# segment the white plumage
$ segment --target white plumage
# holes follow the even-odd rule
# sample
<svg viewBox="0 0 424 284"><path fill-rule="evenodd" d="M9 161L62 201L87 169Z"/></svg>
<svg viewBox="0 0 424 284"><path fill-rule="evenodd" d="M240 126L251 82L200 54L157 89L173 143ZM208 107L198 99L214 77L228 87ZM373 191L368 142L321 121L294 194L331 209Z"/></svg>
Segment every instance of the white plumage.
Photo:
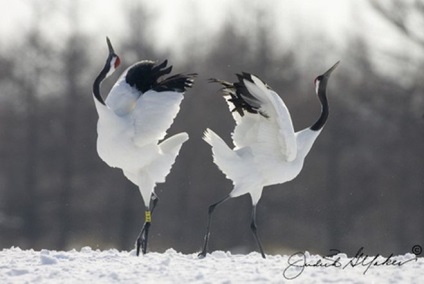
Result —
<svg viewBox="0 0 424 284"><path fill-rule="evenodd" d="M326 87L329 76L339 62L315 80L317 94L322 104L322 114L316 123L310 127L295 133L289 112L282 99L268 86L257 77L251 74L245 73L238 75L238 82L232 83L215 79L211 81L223 84L223 94L230 97L227 102L236 124L232 137L234 148L229 147L216 133L209 129L205 131L204 139L212 148L214 162L228 179L232 180L234 187L227 197L209 207L209 216L203 249L198 256L205 257L209 238L211 216L216 206L227 200L247 193L251 195L253 208L251 228L263 257L265 257L262 247L256 232L256 207L265 186L283 183L294 179L301 171L305 158L322 129L328 116L328 106L326 96Z"/></svg>
<svg viewBox="0 0 424 284"><path fill-rule="evenodd" d="M194 74L184 75L179 74L160 81L161 76L170 73L172 66L165 69L167 61L160 64L150 61L141 61L129 67L121 76L111 90L105 101L100 97L99 86L102 80L113 72L120 62L119 58L114 52L109 40L107 40L110 53L104 69L100 73L93 86L94 101L99 117L97 128L98 135L97 144L97 150L101 159L111 167L122 169L125 176L138 187L142 196L146 210L146 222L137 241L137 255L141 245L144 253L146 252L148 231L151 221L151 214L157 201L154 189L157 183L163 183L169 173L183 143L189 139L187 132L179 133L163 140L179 111L185 89L192 86ZM151 200L155 201L151 208Z"/></svg>

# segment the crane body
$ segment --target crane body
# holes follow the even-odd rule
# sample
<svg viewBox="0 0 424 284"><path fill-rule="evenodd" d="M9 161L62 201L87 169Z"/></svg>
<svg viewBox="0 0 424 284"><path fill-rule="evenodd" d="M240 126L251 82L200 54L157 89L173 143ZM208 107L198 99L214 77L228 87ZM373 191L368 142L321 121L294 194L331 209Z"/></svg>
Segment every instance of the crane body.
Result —
<svg viewBox="0 0 424 284"><path fill-rule="evenodd" d="M256 76L248 73L237 74L238 81L234 83L216 79L210 80L223 85L222 91L227 102L236 124L232 137L234 149L227 145L225 141L210 129L205 130L204 139L212 148L213 160L218 167L233 183L233 189L225 198L209 206L207 227L202 251L199 253L199 257L205 257L207 252L210 232L211 217L216 207L229 199L246 194L250 194L252 201L252 210L251 229L262 256L266 258L261 243L257 234L256 217L256 207L262 195L264 187L287 182L293 180L301 171L306 157L323 128L328 117L329 109L326 94L327 82L331 73L337 66L338 62L322 75L318 76L314 81L317 95L322 107L321 114L317 121L312 126L295 133L288 109L277 93Z"/></svg>
<svg viewBox="0 0 424 284"><path fill-rule="evenodd" d="M154 189L157 183L163 183L168 175L183 144L189 138L186 132L179 133L165 139L167 132L179 111L185 90L193 85L195 74L178 74L162 79L163 76L171 72L172 66L167 67L167 59L159 64L153 61L145 60L138 62L127 68L112 88L105 101L100 95L100 85L102 81L113 73L120 63L120 59L115 53L109 39L107 39L109 54L104 67L94 82L93 87L93 96L99 117L97 128L98 137L97 142L97 151L101 159L110 167L122 169L125 176L138 187L144 202L145 212L144 224L136 243L136 253L146 253L148 234L152 219L152 213L158 201Z"/></svg>

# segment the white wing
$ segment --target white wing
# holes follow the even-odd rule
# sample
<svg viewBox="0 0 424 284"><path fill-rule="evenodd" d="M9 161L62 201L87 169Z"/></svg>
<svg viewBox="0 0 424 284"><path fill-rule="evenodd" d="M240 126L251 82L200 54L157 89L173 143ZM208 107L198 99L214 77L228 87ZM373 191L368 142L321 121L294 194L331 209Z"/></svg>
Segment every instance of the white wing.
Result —
<svg viewBox="0 0 424 284"><path fill-rule="evenodd" d="M256 160L261 160L274 159L278 156L286 161L291 161L296 158L297 150L296 138L294 132L292 121L288 110L281 98L273 91L267 88L263 82L255 76L251 75L253 83L244 78L244 83L249 92L260 102L260 112L267 116L245 112L244 116L240 116L237 112L232 112L237 124L233 134L233 140L236 148L251 147ZM231 102L229 104L231 108Z"/></svg>
<svg viewBox="0 0 424 284"><path fill-rule="evenodd" d="M166 136L168 130L179 111L181 102L183 98L183 93L168 91L158 92L150 90L140 96L136 103L135 107L131 113L130 117L134 125L134 133L133 142L140 147L147 144L161 140Z"/></svg>
<svg viewBox="0 0 424 284"><path fill-rule="evenodd" d="M109 108L113 110L115 114L121 117L128 115L135 107L137 101L141 94L141 93L134 88L127 84L125 81L124 73L120 78L114 85L108 95L105 102Z"/></svg>

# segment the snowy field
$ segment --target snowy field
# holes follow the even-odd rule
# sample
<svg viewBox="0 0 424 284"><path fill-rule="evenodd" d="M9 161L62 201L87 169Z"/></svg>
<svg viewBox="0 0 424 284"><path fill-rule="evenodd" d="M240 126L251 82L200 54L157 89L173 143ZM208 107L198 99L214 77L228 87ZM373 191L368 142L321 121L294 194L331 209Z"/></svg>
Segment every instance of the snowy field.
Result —
<svg viewBox="0 0 424 284"><path fill-rule="evenodd" d="M424 259L411 253L400 256L384 257L365 257L365 255L349 258L342 254L329 257L324 257L307 253L301 253L290 256L268 255L266 259L262 259L259 253L251 253L247 255L234 255L220 251L213 252L203 259L198 259L196 254L182 254L170 249L163 253L152 252L140 257L136 257L134 251L128 252L122 252L115 250L101 251L85 247L78 251L22 250L18 248L5 249L0 252L0 283L138 283L424 283Z"/></svg>

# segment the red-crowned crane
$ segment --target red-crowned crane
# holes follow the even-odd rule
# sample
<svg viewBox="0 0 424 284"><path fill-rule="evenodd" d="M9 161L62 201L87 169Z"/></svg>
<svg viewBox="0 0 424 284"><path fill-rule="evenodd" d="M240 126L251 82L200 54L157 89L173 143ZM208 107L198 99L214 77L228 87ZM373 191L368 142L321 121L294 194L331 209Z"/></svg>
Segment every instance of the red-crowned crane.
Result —
<svg viewBox="0 0 424 284"><path fill-rule="evenodd" d="M154 189L157 183L163 183L169 173L183 143L188 140L188 134L183 132L163 140L168 130L179 111L181 102L186 89L192 87L196 74L178 74L162 79L163 76L171 72L172 66L167 67L167 59L159 64L155 62L146 60L138 62L126 69L112 88L105 101L101 96L100 87L103 80L114 72L120 64L120 59L114 50L109 39L107 39L109 54L104 67L95 80L93 86L93 96L99 118L97 126L98 137L97 142L97 151L101 159L111 167L122 169L125 176L138 187L145 205L145 222L136 242L136 253L138 257L141 248L143 255L147 250L148 235L151 222L151 215L158 201Z"/></svg>
<svg viewBox="0 0 424 284"><path fill-rule="evenodd" d="M250 227L263 258L266 258L257 232L256 217L256 207L265 186L284 183L294 179L302 169L305 158L326 122L329 113L329 109L326 94L327 83L330 75L340 62L338 62L327 71L315 79L315 90L322 107L320 116L312 126L295 133L288 109L278 94L256 76L248 73L237 74L238 81L234 83L214 79L210 81L219 83L223 86L222 90L225 97L228 97L227 102L236 124L232 137L234 146L233 150L225 143L221 137L208 128L204 134L204 139L212 148L214 162L228 179L232 180L234 187L229 195L209 207L207 227L202 251L199 253L199 257L205 257L207 252L210 233L211 217L216 207L229 199L249 193L251 197L253 207Z"/></svg>

